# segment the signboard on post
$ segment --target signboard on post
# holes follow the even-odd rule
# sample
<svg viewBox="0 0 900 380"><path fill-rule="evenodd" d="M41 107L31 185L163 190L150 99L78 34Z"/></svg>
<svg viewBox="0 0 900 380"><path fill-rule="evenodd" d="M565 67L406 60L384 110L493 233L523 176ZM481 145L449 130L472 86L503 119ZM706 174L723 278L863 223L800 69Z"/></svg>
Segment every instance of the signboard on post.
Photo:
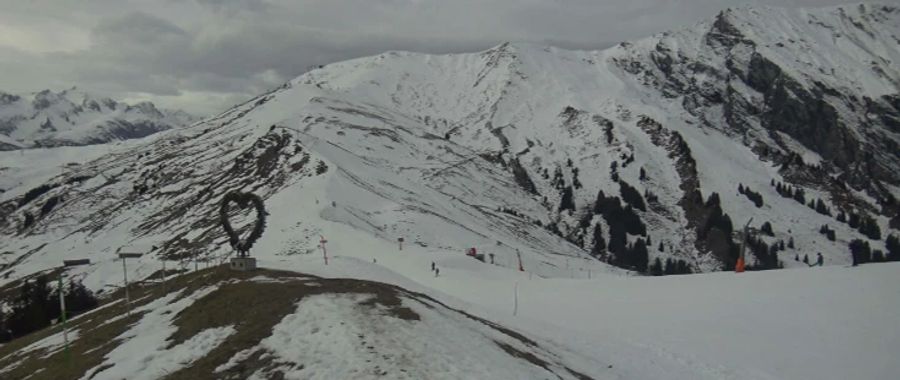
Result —
<svg viewBox="0 0 900 380"><path fill-rule="evenodd" d="M123 269L123 281L127 312L129 316L131 315L130 298L128 288L126 258L139 258L144 254L132 252L128 253L119 252L118 257L122 259Z"/></svg>
<svg viewBox="0 0 900 380"><path fill-rule="evenodd" d="M77 259L73 260L64 260L63 262L66 267L90 264L90 259Z"/></svg>
<svg viewBox="0 0 900 380"><path fill-rule="evenodd" d="M63 328L64 344L67 356L68 357L69 347L68 338L67 321L64 291L64 283L63 278L65 274L64 270L59 277L58 288L60 308L60 318ZM86 265L90 264L90 259L76 259L72 260L63 260L64 267L69 267L73 266Z"/></svg>

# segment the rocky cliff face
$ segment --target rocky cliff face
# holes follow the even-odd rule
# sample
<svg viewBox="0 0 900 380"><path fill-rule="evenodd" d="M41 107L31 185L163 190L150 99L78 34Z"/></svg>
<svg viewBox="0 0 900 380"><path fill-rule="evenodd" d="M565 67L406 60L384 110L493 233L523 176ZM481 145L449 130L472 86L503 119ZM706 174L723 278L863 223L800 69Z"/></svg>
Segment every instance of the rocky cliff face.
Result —
<svg viewBox="0 0 900 380"><path fill-rule="evenodd" d="M683 99L684 109L699 118L707 126L744 138L745 143L757 151L762 159L770 159L778 163L791 162L791 142L785 141L786 136L822 157L832 175L858 189L863 189L890 213L897 213L896 189L900 182L900 138L898 126L898 72L897 31L900 8L862 4L816 11L769 9L724 11L708 25L704 24L688 32L666 34L653 39L653 49L624 47L628 54L621 64L667 95ZM828 186L828 177L811 175L819 186Z"/></svg>

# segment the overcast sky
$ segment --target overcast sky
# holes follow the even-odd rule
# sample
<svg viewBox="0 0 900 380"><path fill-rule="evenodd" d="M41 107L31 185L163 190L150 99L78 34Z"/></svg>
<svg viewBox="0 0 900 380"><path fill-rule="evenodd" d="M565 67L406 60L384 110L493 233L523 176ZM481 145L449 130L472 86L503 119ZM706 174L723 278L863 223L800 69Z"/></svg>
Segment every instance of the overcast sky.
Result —
<svg viewBox="0 0 900 380"><path fill-rule="evenodd" d="M572 48L601 49L623 40L637 38L700 21L727 7L755 4L787 6L823 6L847 2L835 0L232 0L0 0L0 91L23 93L49 88L55 90L76 86L94 93L129 100L148 99L168 108L179 108L199 114L211 114L301 74L313 66L395 49L436 53L479 51L506 41L528 41ZM880 0L884 3L896 3L900 0Z"/></svg>

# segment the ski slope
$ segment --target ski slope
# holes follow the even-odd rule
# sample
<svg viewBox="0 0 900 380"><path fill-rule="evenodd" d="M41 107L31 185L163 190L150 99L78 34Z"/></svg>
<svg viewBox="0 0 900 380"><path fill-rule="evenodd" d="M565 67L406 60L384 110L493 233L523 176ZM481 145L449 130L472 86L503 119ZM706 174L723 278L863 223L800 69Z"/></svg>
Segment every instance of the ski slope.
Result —
<svg viewBox="0 0 900 380"><path fill-rule="evenodd" d="M416 252L408 254L374 252L363 247L362 251L340 252L325 266L321 259L264 262L264 267L296 269L319 275L368 279L401 285L415 291L424 291L455 306L548 340L613 367L596 369L602 378L649 379L893 379L900 371L900 366L893 357L900 348L900 329L895 328L900 316L900 300L896 295L900 265L895 263L849 267L837 266L735 274L730 272L654 278L594 274L591 278L545 279L508 269L484 264L457 255ZM429 261L437 261L441 276L435 278L429 271ZM515 288L519 288L517 316L513 316ZM367 259L378 254L377 265Z"/></svg>
<svg viewBox="0 0 900 380"><path fill-rule="evenodd" d="M896 296L900 266L896 262L855 267L833 266L736 274L731 272L663 277L626 276L593 272L588 279L580 265L572 264L572 278L543 278L511 268L483 263L454 252L441 252L376 244L372 242L331 240L327 266L321 254L284 258L259 252L261 267L279 270L293 270L321 277L371 280L396 285L489 320L537 341L556 361L595 379L894 379L900 368L893 355L900 347L900 332L895 326L900 314L900 302ZM417 324L360 310L366 296L322 295L299 301L294 312L283 318L257 348L252 346L216 371L227 371L257 349L266 349L279 361L307 364L283 367L287 379L370 378L483 378L486 374L495 379L545 378L545 373L525 362L513 362L482 339L495 333L477 327L439 308L423 306L420 301L402 301L423 319ZM172 294L136 309L148 313L132 326L104 362L115 366L99 366L95 379L140 378L155 379L193 365L235 331L228 326L208 328L168 350L165 338L176 330L172 322L185 308L216 289L208 286L193 293ZM61 337L57 333L27 348L60 351ZM356 335L365 335L375 351L356 347ZM152 268L160 264L146 257L134 261L135 267ZM374 366L390 374L377 376L363 371ZM83 330L70 333L72 341L87 336ZM432 261L442 270L437 277L429 269ZM252 282L286 281L257 276Z"/></svg>

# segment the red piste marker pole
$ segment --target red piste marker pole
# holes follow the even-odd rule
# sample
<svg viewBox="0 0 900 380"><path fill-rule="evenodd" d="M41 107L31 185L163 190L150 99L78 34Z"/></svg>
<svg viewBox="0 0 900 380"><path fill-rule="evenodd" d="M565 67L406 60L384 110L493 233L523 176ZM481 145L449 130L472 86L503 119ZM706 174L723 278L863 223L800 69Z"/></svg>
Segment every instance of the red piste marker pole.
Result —
<svg viewBox="0 0 900 380"><path fill-rule="evenodd" d="M327 255L326 246L327 241L324 237L320 235L320 243L323 250L323 257L325 265L328 265L328 259Z"/></svg>

